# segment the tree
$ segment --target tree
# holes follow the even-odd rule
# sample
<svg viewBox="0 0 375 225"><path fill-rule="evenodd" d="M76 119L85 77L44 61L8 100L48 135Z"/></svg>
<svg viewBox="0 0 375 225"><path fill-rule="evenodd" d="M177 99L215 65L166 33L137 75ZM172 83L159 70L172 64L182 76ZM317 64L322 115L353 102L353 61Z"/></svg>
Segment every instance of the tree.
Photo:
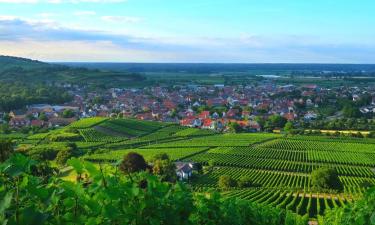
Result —
<svg viewBox="0 0 375 225"><path fill-rule="evenodd" d="M268 129L281 128L283 128L287 122L286 118L283 117L279 115L273 115L271 116L270 116L266 122L266 125Z"/></svg>
<svg viewBox="0 0 375 225"><path fill-rule="evenodd" d="M195 170L199 173L197 174L202 174L203 172L203 167L201 163L195 163L194 166L194 170Z"/></svg>
<svg viewBox="0 0 375 225"><path fill-rule="evenodd" d="M158 176L161 180L162 181L175 182L177 179L176 171L176 167L174 163L169 159L168 155L164 154L161 154L162 157L158 159L155 161L154 162L152 170L153 174Z"/></svg>
<svg viewBox="0 0 375 225"><path fill-rule="evenodd" d="M43 121L48 121L48 118L44 112L43 112L39 115L39 119Z"/></svg>
<svg viewBox="0 0 375 225"><path fill-rule="evenodd" d="M62 150L58 152L56 158L56 162L60 165L65 165L68 159L70 159L73 155L71 151L72 150L65 149L67 150Z"/></svg>
<svg viewBox="0 0 375 225"><path fill-rule="evenodd" d="M236 133L238 133L242 131L242 127L237 123L235 122L230 122L228 125L230 131Z"/></svg>
<svg viewBox="0 0 375 225"><path fill-rule="evenodd" d="M120 165L120 170L124 172L125 173L131 173L143 171L147 169L147 164L145 160L142 155L139 154L134 152L130 152L126 155L125 155Z"/></svg>
<svg viewBox="0 0 375 225"><path fill-rule="evenodd" d="M160 153L156 154L153 158L152 161L163 160L168 160L170 159L167 153Z"/></svg>
<svg viewBox="0 0 375 225"><path fill-rule="evenodd" d="M343 115L347 118L358 118L360 116L360 112L358 108L352 105L347 104L349 105L344 106L343 111Z"/></svg>
<svg viewBox="0 0 375 225"><path fill-rule="evenodd" d="M229 189L229 188L237 186L236 185L236 181L229 176L227 175L223 175L219 177L218 184L219 188L223 190Z"/></svg>
<svg viewBox="0 0 375 225"><path fill-rule="evenodd" d="M327 189L333 189L340 190L342 189L342 185L339 179L337 172L334 168L324 167L322 167L315 170L311 173L311 183L313 188L318 190Z"/></svg>
<svg viewBox="0 0 375 225"><path fill-rule="evenodd" d="M13 145L11 141L9 140L0 140L0 162L4 162L5 161L12 155L13 151Z"/></svg>
<svg viewBox="0 0 375 225"><path fill-rule="evenodd" d="M242 188L250 187L253 186L253 183L250 177L244 176L243 178L242 176L238 182L238 186Z"/></svg>
<svg viewBox="0 0 375 225"><path fill-rule="evenodd" d="M11 119L10 115L8 114L10 113L5 113L3 116L3 120L7 122L8 123Z"/></svg>
<svg viewBox="0 0 375 225"><path fill-rule="evenodd" d="M70 118L74 117L75 113L74 114L73 110L69 109L65 109L63 112L63 117L66 118Z"/></svg>
<svg viewBox="0 0 375 225"><path fill-rule="evenodd" d="M8 124L1 124L0 127L0 131L5 134L9 134L11 131Z"/></svg>
<svg viewBox="0 0 375 225"><path fill-rule="evenodd" d="M291 133L291 132L293 128L293 123L289 121L285 124L284 129L284 131L287 133Z"/></svg>
<svg viewBox="0 0 375 225"><path fill-rule="evenodd" d="M351 204L349 204L345 207L335 207L331 209L326 210L324 217L319 217L319 224L331 224L350 225L354 224L359 225L366 225L375 224L375 213L374 215L375 209L375 188L371 188L364 194L363 198L360 199Z"/></svg>

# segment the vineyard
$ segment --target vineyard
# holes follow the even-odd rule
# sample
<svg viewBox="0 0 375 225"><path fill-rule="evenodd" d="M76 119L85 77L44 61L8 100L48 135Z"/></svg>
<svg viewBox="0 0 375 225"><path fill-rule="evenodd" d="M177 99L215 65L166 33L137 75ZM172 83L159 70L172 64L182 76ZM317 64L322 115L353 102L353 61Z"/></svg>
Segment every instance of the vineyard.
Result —
<svg viewBox="0 0 375 225"><path fill-rule="evenodd" d="M335 209L356 201L366 192L368 186L375 185L375 139L313 136L291 136L286 137L279 134L265 133L230 133L222 134L207 130L182 127L177 125L146 121L139 121L132 119L115 119L91 118L77 121L68 127L40 134L30 135L23 135L19 142L19 148L33 155L49 152L56 154L57 150L67 148L67 142L74 142L82 154L81 159L93 162L115 163L122 159L128 152L136 152L142 155L148 162L156 155L160 153L167 153L172 160L193 162L202 164L204 168L203 173L194 175L189 183L194 191L199 192L212 189L222 191L225 198L237 198L291 211L305 217L316 218L328 209ZM319 192L313 189L311 173L321 167L335 168L343 190L327 190L323 192ZM228 190L221 190L218 184L219 177L226 175L238 183L245 177L251 181L251 185L246 187L234 187Z"/></svg>

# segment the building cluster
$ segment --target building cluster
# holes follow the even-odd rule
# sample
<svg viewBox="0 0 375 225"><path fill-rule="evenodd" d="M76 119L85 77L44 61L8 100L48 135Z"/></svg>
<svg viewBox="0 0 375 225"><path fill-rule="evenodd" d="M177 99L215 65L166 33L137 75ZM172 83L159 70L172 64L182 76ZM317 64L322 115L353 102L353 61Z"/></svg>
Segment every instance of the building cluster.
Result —
<svg viewBox="0 0 375 225"><path fill-rule="evenodd" d="M178 123L184 126L218 130L226 130L230 123L238 123L242 128L252 131L258 131L262 128L255 118L259 117L266 118L272 115L280 115L289 121L300 120L313 120L319 118L318 110L321 104L334 104L338 97L349 97L358 102L361 95L359 88L346 88L342 87L331 89L320 87L316 85L277 85L271 82L265 82L255 85L235 85L227 86L222 84L212 85L190 85L160 86L140 88L113 88L100 92L85 92L80 89L73 90L74 100L64 105L54 106L45 104L28 106L25 110L13 111L9 113L10 118L9 123L11 127L34 126L62 126L80 118L100 116L105 117L133 117L143 120L156 120L166 122ZM375 100L373 104L360 109L361 113L375 112ZM74 116L63 115L66 110L73 112Z"/></svg>

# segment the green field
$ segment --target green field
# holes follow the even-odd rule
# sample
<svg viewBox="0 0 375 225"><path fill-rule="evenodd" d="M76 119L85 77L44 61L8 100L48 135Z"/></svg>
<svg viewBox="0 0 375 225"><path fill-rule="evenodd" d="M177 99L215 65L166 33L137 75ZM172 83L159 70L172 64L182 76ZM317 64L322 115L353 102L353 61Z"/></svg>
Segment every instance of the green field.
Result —
<svg viewBox="0 0 375 225"><path fill-rule="evenodd" d="M129 152L136 152L142 154L148 162L157 154L162 153L168 154L172 160L189 161L200 163L205 166L213 164L212 169L206 169L203 174L196 174L189 183L197 193L209 189L218 189L218 180L221 175L228 175L237 181L244 177L251 179L252 186L244 188L237 187L222 193L227 198L239 198L292 211L301 215L315 218L324 214L325 209L341 207L361 197L366 190L365 183L375 185L374 171L375 163L375 140L367 138L338 138L318 136L292 136L286 137L279 134L261 133L220 134L213 131L182 127L176 125L130 119L115 119L93 118L78 121L65 128L41 134L29 135L8 135L20 138L18 142L21 149L34 155L55 152L68 147L67 143L75 143L80 152L82 159L93 162L113 163L119 161ZM344 188L341 192L333 191L322 193L314 192L311 186L311 171L321 167L334 167Z"/></svg>

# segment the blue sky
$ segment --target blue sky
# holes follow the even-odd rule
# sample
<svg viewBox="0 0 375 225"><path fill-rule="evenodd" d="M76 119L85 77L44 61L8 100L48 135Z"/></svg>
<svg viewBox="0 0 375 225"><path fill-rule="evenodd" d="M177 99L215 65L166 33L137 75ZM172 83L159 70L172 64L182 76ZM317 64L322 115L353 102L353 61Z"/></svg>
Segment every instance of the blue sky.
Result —
<svg viewBox="0 0 375 225"><path fill-rule="evenodd" d="M264 62L279 63L375 63L375 2L371 0L315 0L311 1L297 0L130 0L0 0L0 54L13 55L49 61L162 62L222 62L255 63Z"/></svg>

